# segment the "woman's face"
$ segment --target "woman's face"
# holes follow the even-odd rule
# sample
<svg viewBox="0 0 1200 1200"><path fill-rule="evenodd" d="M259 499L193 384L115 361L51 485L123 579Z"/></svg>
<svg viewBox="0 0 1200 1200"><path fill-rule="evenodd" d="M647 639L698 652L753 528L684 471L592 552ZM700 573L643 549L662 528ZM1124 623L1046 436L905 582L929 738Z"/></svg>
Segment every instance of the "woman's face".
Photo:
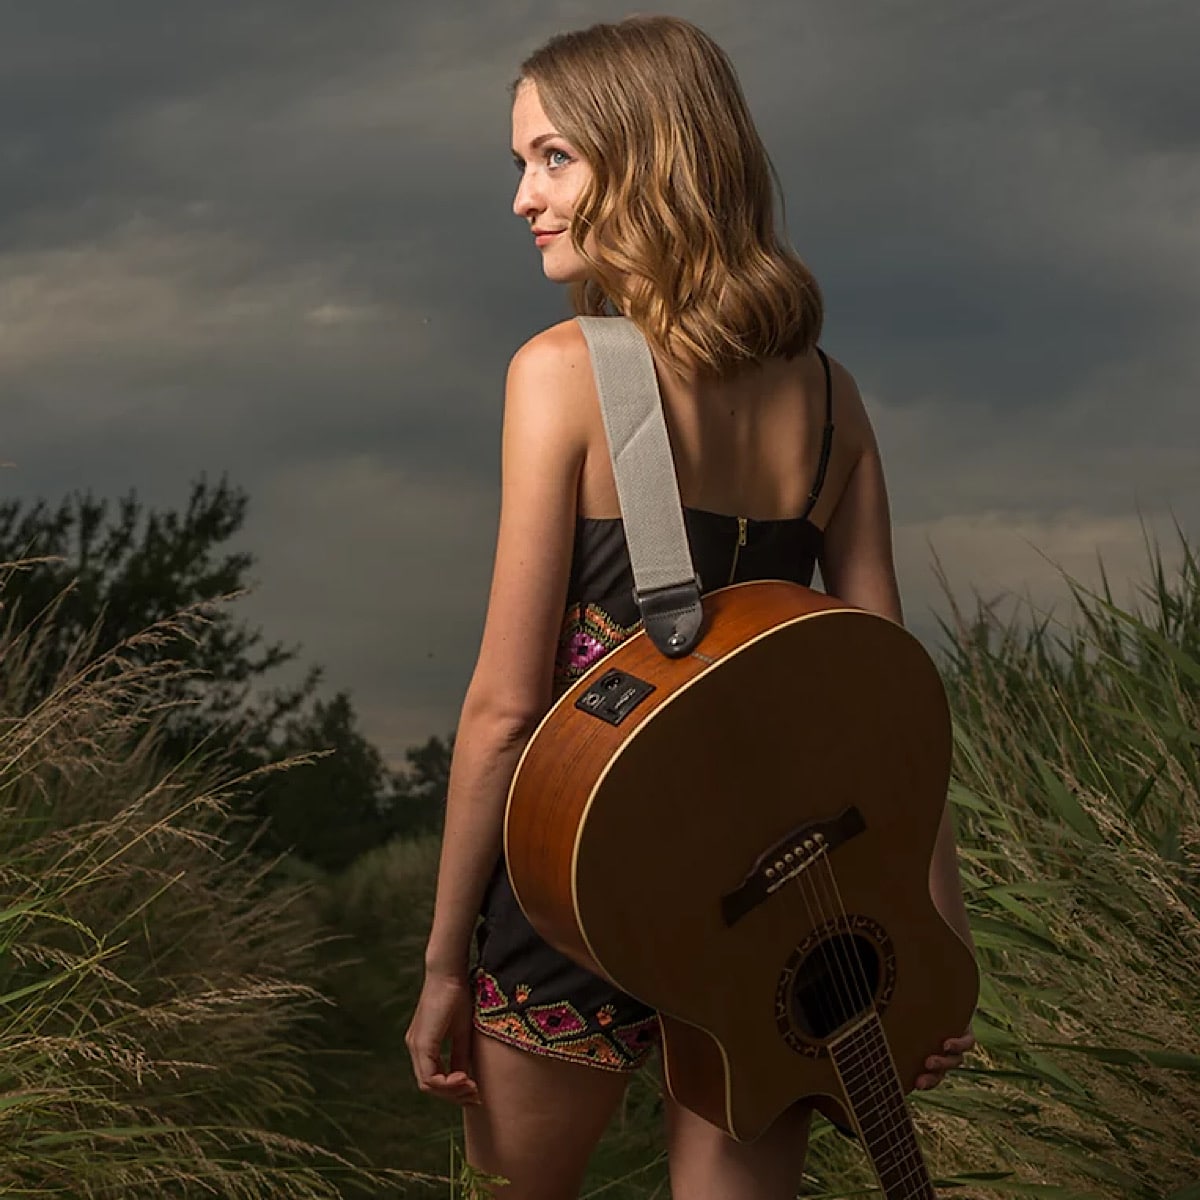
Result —
<svg viewBox="0 0 1200 1200"><path fill-rule="evenodd" d="M518 88L513 107L513 152L520 178L513 206L514 213L526 221L535 237L535 244L542 256L544 275L553 282L568 283L588 278L589 268L573 247L568 232L576 200L585 184L591 177L591 168L565 138L555 130L541 106L535 84L526 79Z"/></svg>

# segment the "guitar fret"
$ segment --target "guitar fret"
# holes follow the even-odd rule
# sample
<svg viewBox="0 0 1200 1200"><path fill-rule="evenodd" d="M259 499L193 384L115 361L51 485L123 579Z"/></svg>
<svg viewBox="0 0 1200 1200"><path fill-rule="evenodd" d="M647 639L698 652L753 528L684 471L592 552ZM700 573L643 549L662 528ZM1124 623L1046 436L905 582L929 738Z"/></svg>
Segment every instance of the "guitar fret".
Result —
<svg viewBox="0 0 1200 1200"><path fill-rule="evenodd" d="M885 1051L872 1047L865 1052L863 1056L858 1059L851 1071L860 1076L870 1076L873 1071L877 1069L880 1063L887 1061L889 1056Z"/></svg>
<svg viewBox="0 0 1200 1200"><path fill-rule="evenodd" d="M884 1099L885 1092L889 1097L902 1102L903 1098L902 1093L889 1081L883 1081L867 1079L847 1085L847 1091L851 1092L856 1099L861 1098L868 1101L873 1098ZM878 1068L887 1064L886 1058L873 1065Z"/></svg>
<svg viewBox="0 0 1200 1200"><path fill-rule="evenodd" d="M917 1197L929 1197L933 1200L937 1200L932 1189L932 1184L922 1164L918 1162L913 1164L912 1168L892 1184L885 1183L885 1187L905 1187L915 1180L920 1186L920 1191L915 1193L909 1192L910 1200L917 1200Z"/></svg>
<svg viewBox="0 0 1200 1200"><path fill-rule="evenodd" d="M891 1115L899 1111L899 1106L888 1097L851 1096L856 1108L863 1108L868 1107L874 1110L878 1110L887 1115Z"/></svg>
<svg viewBox="0 0 1200 1200"><path fill-rule="evenodd" d="M840 1040L838 1044L839 1048L853 1045L861 1041L872 1041L872 1020L866 1020Z"/></svg>
<svg viewBox="0 0 1200 1200"><path fill-rule="evenodd" d="M866 1095L877 1094L883 1090L892 1091L896 1090L888 1082L879 1080L877 1076L867 1075L847 1082L848 1090ZM868 1064L868 1070L877 1072L890 1065L888 1059L881 1058Z"/></svg>
<svg viewBox="0 0 1200 1200"><path fill-rule="evenodd" d="M897 1110L887 1110L879 1113L869 1125L861 1126L864 1138L874 1143L882 1138L886 1138L903 1131L905 1122L901 1113Z"/></svg>
<svg viewBox="0 0 1200 1200"><path fill-rule="evenodd" d="M893 1093L878 1092L874 1093L865 1093L851 1094L851 1098L856 1107L870 1106L875 1107L883 1107L889 1110L899 1110L903 1105L903 1099Z"/></svg>
<svg viewBox="0 0 1200 1200"><path fill-rule="evenodd" d="M847 1099L853 1108L861 1137L870 1155L886 1200L936 1200L886 1039L877 1016L873 1014L829 1047ZM860 1114L870 1113L866 1121Z"/></svg>
<svg viewBox="0 0 1200 1200"><path fill-rule="evenodd" d="M872 1141L876 1135L876 1131L886 1122L892 1114L880 1112L870 1123L860 1125L863 1135ZM894 1128L894 1121L891 1126Z"/></svg>
<svg viewBox="0 0 1200 1200"><path fill-rule="evenodd" d="M886 1166L885 1171L912 1170L920 1161L917 1157L918 1152L914 1144L907 1145L896 1145L883 1149L877 1157L881 1159L891 1157L892 1161Z"/></svg>
<svg viewBox="0 0 1200 1200"><path fill-rule="evenodd" d="M897 1183L907 1178L915 1171L919 1173L922 1169L921 1160L913 1157L910 1150L897 1147L893 1151L874 1152L874 1164L882 1183L886 1186L890 1183Z"/></svg>
<svg viewBox="0 0 1200 1200"><path fill-rule="evenodd" d="M896 1194L896 1189L905 1189L900 1194L904 1196L904 1200L914 1200L919 1196L934 1195L931 1182L923 1164L918 1160L914 1160L903 1173L897 1174L899 1167L880 1172L880 1181L889 1200ZM918 1185L916 1191L912 1190L913 1184Z"/></svg>
<svg viewBox="0 0 1200 1200"><path fill-rule="evenodd" d="M861 1068L857 1072L858 1078L847 1079L851 1086L858 1087L874 1087L879 1080L876 1074L881 1066L889 1062L889 1057L885 1054L878 1054L869 1059L863 1061Z"/></svg>
<svg viewBox="0 0 1200 1200"><path fill-rule="evenodd" d="M876 1165L883 1173L903 1169L910 1169L921 1162L918 1156L919 1152L912 1144L892 1144L875 1151Z"/></svg>
<svg viewBox="0 0 1200 1200"><path fill-rule="evenodd" d="M857 1049L861 1046L866 1053L887 1055L889 1052L885 1041L881 1041L879 1037L866 1037L856 1040L854 1048ZM861 1061L857 1054L853 1063L856 1064Z"/></svg>

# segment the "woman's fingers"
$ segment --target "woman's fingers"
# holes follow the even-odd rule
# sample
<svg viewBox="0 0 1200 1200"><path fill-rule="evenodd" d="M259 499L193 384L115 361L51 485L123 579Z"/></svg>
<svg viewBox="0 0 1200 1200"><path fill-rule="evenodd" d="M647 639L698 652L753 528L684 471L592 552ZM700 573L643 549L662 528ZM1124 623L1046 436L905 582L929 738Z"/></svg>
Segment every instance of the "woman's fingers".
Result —
<svg viewBox="0 0 1200 1200"><path fill-rule="evenodd" d="M976 1044L975 1036L969 1033L946 1039L942 1044L942 1053L930 1055L923 1063L925 1070L916 1080L915 1087L922 1090L927 1090L941 1083L947 1072L962 1065L964 1057Z"/></svg>
<svg viewBox="0 0 1200 1200"><path fill-rule="evenodd" d="M456 1103L474 1102L478 1100L478 1086L465 1071L444 1072L439 1061L436 1069L418 1072L418 1085L422 1091L441 1099Z"/></svg>
<svg viewBox="0 0 1200 1200"><path fill-rule="evenodd" d="M950 1055L932 1055L925 1060L924 1066L928 1071L943 1072L958 1067L963 1063L963 1057L960 1053Z"/></svg>
<svg viewBox="0 0 1200 1200"><path fill-rule="evenodd" d="M478 1085L463 1072L453 1072L448 1075L433 1075L428 1080L428 1091L439 1098L458 1104L480 1103Z"/></svg>
<svg viewBox="0 0 1200 1200"><path fill-rule="evenodd" d="M405 1040L410 1052L413 1070L419 1089L440 1099L459 1104L480 1103L477 1085L470 1074L470 1049L473 1031L469 990L458 978L436 977L427 977ZM450 1043L449 1069L444 1065L442 1045L448 1039Z"/></svg>
<svg viewBox="0 0 1200 1200"><path fill-rule="evenodd" d="M435 1053L414 1056L418 1085L421 1091L454 1103L478 1102L478 1087L474 1080L463 1070L444 1071L440 1056Z"/></svg>

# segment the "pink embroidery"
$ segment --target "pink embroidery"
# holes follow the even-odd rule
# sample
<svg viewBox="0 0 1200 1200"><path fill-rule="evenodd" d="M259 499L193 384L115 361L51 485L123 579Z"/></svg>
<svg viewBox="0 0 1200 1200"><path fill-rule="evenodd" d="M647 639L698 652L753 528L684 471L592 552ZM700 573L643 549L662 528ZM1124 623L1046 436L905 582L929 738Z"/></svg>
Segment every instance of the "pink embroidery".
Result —
<svg viewBox="0 0 1200 1200"><path fill-rule="evenodd" d="M640 626L640 621L631 626L624 626L614 620L598 605L587 602L579 602L567 608L561 627L554 672L554 685L560 692L581 676L603 656L620 644Z"/></svg>
<svg viewBox="0 0 1200 1200"><path fill-rule="evenodd" d="M479 1032L528 1052L567 1061L583 1061L594 1067L621 1072L638 1069L647 1054L642 1052L636 1060L630 1061L600 1033L563 1041L548 1046L533 1040L533 1036L517 1014L509 1013L497 1016L475 1015L473 1025Z"/></svg>
<svg viewBox="0 0 1200 1200"><path fill-rule="evenodd" d="M615 1028L611 1028L616 1012L613 1004L602 1005L595 1015L601 1031L589 1032L589 1020L567 1001L520 1010L511 1008L499 981L486 971L477 968L474 979L475 997L474 1028L482 1033L527 1051L568 1061L583 1061L597 1067L618 1071L637 1070L652 1051L657 1039L658 1025L656 1017ZM530 993L529 984L517 984L513 994L520 1004Z"/></svg>
<svg viewBox="0 0 1200 1200"><path fill-rule="evenodd" d="M507 999L495 978L486 972L479 971L476 976L475 985L477 1005L481 1012L490 1012L505 1007L508 1003Z"/></svg>
<svg viewBox="0 0 1200 1200"><path fill-rule="evenodd" d="M566 1043L555 1048L564 1050L572 1057L581 1057L593 1063L619 1068L625 1064L623 1058L602 1034L594 1034L589 1037Z"/></svg>
<svg viewBox="0 0 1200 1200"><path fill-rule="evenodd" d="M655 1042L658 1029L657 1017L652 1017L645 1020L611 1030L611 1036L618 1040L627 1050L632 1057L636 1057Z"/></svg>
<svg viewBox="0 0 1200 1200"><path fill-rule="evenodd" d="M587 1027L587 1022L569 1002L538 1006L528 1010L527 1015L546 1039L551 1041L584 1031Z"/></svg>

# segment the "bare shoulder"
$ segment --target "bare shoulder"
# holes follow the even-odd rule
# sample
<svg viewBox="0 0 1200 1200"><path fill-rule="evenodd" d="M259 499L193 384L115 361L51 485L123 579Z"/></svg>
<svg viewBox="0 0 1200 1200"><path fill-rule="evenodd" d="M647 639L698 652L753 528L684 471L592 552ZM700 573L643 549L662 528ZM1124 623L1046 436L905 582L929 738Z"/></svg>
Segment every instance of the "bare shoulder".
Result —
<svg viewBox="0 0 1200 1200"><path fill-rule="evenodd" d="M594 388L584 335L574 320L566 320L529 338L512 357L504 389L504 418L505 440L522 462L522 469L529 469L530 463L557 460L578 471L587 453L589 430L587 414L587 388Z"/></svg>
<svg viewBox="0 0 1200 1200"><path fill-rule="evenodd" d="M855 377L841 361L826 353L830 366L833 389L833 416L838 438L844 445L848 444L855 458L866 450L875 448L875 439L868 413Z"/></svg>
<svg viewBox="0 0 1200 1200"><path fill-rule="evenodd" d="M902 623L902 612L893 558L890 507L876 439L859 387L848 369L830 358L834 390L834 423L849 451L848 472L825 529L820 561L822 578L827 592L849 603Z"/></svg>
<svg viewBox="0 0 1200 1200"><path fill-rule="evenodd" d="M833 418L840 427L853 428L870 424L863 399L863 395L858 388L858 380L852 376L850 369L841 360L826 352L826 357L829 361L829 372L833 379Z"/></svg>
<svg viewBox="0 0 1200 1200"><path fill-rule="evenodd" d="M509 379L533 383L543 382L578 385L578 380L583 380L585 386L591 382L590 363L586 340L577 321L570 319L558 323L534 335L519 347L510 360Z"/></svg>

